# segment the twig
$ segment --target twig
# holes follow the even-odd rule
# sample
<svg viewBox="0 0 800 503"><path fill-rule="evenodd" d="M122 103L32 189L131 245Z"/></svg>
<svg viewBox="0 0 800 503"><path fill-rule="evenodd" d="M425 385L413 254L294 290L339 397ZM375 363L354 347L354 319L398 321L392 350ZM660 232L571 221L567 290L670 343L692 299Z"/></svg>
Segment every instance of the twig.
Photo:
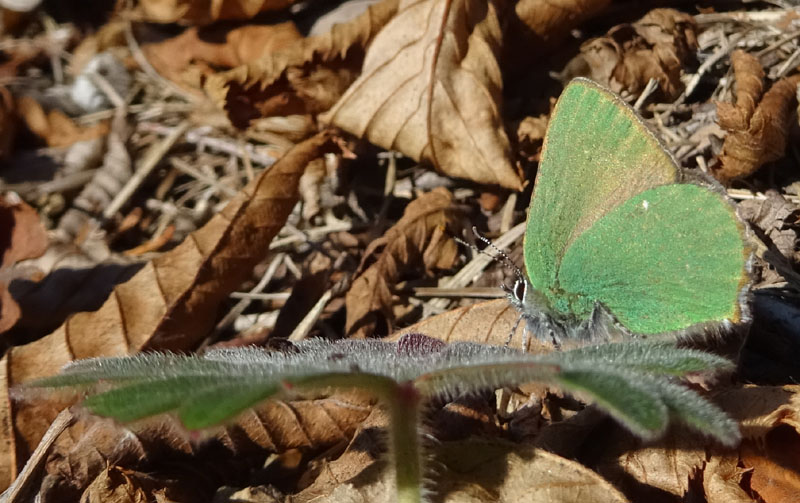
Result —
<svg viewBox="0 0 800 503"><path fill-rule="evenodd" d="M174 129L171 134L158 143L153 145L145 154L142 161L132 176L105 209L103 213L103 218L107 220L113 217L129 199L141 184L157 165L172 147L183 135L189 129L189 121L185 120Z"/></svg>
<svg viewBox="0 0 800 503"><path fill-rule="evenodd" d="M30 501L22 498L29 486L33 481L37 471L42 468L51 447L57 439L76 419L71 411L68 407L60 412L47 430L36 448L26 463L19 475L14 481L9 488L0 495L0 503L13 503L19 501Z"/></svg>
<svg viewBox="0 0 800 503"><path fill-rule="evenodd" d="M177 170L193 177L207 184L219 192L223 193L228 196L232 197L237 195L238 191L216 180L194 168L187 162L182 159L173 156L169 161L172 166Z"/></svg>
<svg viewBox="0 0 800 503"><path fill-rule="evenodd" d="M208 127L201 127L187 131L185 138L186 143L196 144L201 147L209 147L216 151L237 157L241 159L242 153L240 146L233 142L220 138L207 137L207 134L212 130ZM258 152L251 143L246 143L245 150L251 161L264 166L271 166L276 160L275 158ZM151 132L161 135L171 135L175 128L156 123L145 122L138 124L138 128L144 131Z"/></svg>
<svg viewBox="0 0 800 503"><path fill-rule="evenodd" d="M235 320L239 317L250 304L252 300L256 299L255 295L260 294L274 276L277 269L284 259L285 254L281 253L275 256L257 284L248 292L247 297L243 297L225 316L216 326L214 333L203 343L205 345L211 342L212 338L233 324Z"/></svg>
<svg viewBox="0 0 800 503"><path fill-rule="evenodd" d="M332 296L333 289L327 289L320 298L296 327L292 332L288 338L289 341L296 342L305 339L313 326L319 318L325 307L330 300Z"/></svg>

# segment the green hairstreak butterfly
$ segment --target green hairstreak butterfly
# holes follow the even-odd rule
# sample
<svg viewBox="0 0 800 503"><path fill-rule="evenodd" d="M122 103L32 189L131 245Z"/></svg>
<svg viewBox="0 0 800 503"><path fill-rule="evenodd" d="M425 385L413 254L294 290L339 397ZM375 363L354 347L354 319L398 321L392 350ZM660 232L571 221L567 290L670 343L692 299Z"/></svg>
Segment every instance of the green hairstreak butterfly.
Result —
<svg viewBox="0 0 800 503"><path fill-rule="evenodd" d="M745 228L719 184L680 168L656 136L621 98L591 81L577 78L566 87L553 111L545 139L528 218L524 242L524 259L528 278L521 277L509 294L510 300L522 313L530 333L559 345L566 340L598 340L620 333L643 336L692 334L742 321L747 315L745 300L749 284L749 249L745 241Z"/></svg>

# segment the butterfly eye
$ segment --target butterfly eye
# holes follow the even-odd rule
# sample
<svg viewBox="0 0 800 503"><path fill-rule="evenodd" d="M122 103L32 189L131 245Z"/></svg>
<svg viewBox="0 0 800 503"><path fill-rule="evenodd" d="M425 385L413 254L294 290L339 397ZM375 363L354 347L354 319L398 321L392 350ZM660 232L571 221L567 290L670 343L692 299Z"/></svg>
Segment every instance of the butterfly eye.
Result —
<svg viewBox="0 0 800 503"><path fill-rule="evenodd" d="M524 301L527 291L527 283L524 279L519 279L515 281L512 292L515 298L521 301Z"/></svg>

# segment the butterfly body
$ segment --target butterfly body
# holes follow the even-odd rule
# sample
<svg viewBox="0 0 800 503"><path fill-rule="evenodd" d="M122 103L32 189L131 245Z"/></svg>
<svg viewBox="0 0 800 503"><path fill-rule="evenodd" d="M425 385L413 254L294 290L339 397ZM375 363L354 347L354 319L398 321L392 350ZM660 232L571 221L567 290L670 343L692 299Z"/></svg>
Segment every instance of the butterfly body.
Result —
<svg viewBox="0 0 800 503"><path fill-rule="evenodd" d="M691 333L739 322L747 318L746 295L749 279L749 249L744 240L745 228L718 184L682 170L655 135L647 128L635 111L613 93L586 79L577 79L568 85L554 109L547 132L525 233L524 254L528 278L521 278L510 294L511 303L519 308L529 330L537 337L559 345L566 340L585 341L613 339L622 336L648 336Z"/></svg>

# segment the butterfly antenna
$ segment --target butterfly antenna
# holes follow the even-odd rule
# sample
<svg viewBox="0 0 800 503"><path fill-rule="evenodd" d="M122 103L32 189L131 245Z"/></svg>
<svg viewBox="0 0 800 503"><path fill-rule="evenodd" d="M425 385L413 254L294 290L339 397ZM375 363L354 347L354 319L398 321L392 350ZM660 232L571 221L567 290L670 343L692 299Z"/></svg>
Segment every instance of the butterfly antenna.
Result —
<svg viewBox="0 0 800 503"><path fill-rule="evenodd" d="M496 246L492 241L481 234L477 229L477 227L473 226L472 230L477 239L483 242L494 251L497 255L492 255L483 250L481 250L474 246L460 241L480 253L486 254L495 260L501 263L514 271L518 278L524 278L522 271L510 258L507 253Z"/></svg>

